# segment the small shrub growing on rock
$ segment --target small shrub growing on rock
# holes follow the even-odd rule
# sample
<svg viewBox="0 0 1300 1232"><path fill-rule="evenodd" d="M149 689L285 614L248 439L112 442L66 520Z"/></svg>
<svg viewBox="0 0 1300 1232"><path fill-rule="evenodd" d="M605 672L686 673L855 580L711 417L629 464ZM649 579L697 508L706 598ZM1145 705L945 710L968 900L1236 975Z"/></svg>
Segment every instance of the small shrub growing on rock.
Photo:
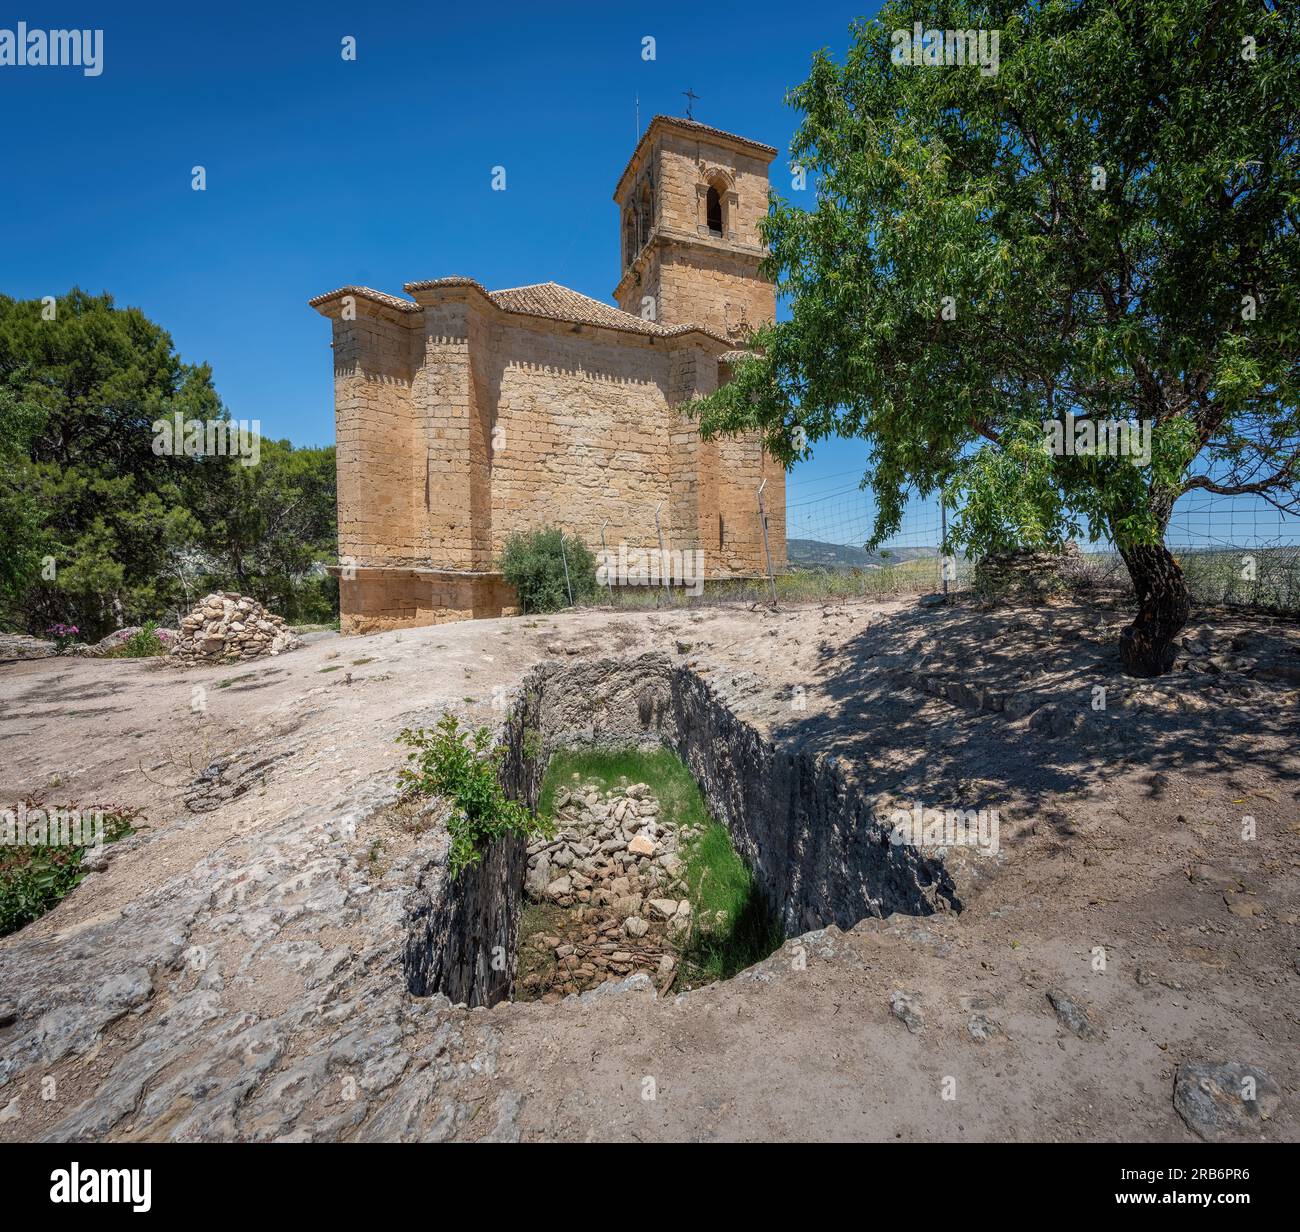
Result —
<svg viewBox="0 0 1300 1232"><path fill-rule="evenodd" d="M451 840L450 869L453 878L481 860L483 852L496 839L512 833L526 840L538 835L552 837L554 825L533 815L527 808L507 797L497 775L504 748L493 749L491 732L484 726L471 733L460 729L455 715L445 714L433 730L405 728L397 739L412 748L406 759L413 764L399 772L399 784L407 795L439 795L449 800L453 809L448 825Z"/></svg>
<svg viewBox="0 0 1300 1232"><path fill-rule="evenodd" d="M113 659L127 657L153 657L167 654L177 639L176 630L158 626L157 621L146 621L144 625L124 627L111 632L91 647L92 653L100 657Z"/></svg>
<svg viewBox="0 0 1300 1232"><path fill-rule="evenodd" d="M569 588L575 604L594 598L598 592L595 557L579 537L564 534L558 527L512 534L506 541L500 563L504 580L516 590L524 614L554 612L570 606ZM567 584L565 570L566 558L568 574Z"/></svg>
<svg viewBox="0 0 1300 1232"><path fill-rule="evenodd" d="M0 937L12 933L52 909L85 878L87 870L82 867L83 857L94 848L72 843L17 841L17 835L8 832L14 810L6 810L6 826L0 826L0 902ZM103 840L111 844L132 833L141 811L131 808L103 811ZM88 816L94 810L79 810ZM71 812L71 805L61 811Z"/></svg>
<svg viewBox="0 0 1300 1232"><path fill-rule="evenodd" d="M167 654L168 646L155 621L147 621L142 627L130 635L124 642L120 652L122 657L152 657Z"/></svg>

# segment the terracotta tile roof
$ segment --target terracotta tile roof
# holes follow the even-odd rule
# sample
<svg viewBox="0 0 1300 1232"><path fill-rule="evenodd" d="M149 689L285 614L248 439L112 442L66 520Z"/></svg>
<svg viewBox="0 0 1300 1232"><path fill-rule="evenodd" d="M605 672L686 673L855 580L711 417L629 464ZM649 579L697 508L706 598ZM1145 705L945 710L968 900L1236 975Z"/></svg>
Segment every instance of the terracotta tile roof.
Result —
<svg viewBox="0 0 1300 1232"><path fill-rule="evenodd" d="M661 121L666 124L687 129L714 136L720 136L775 156L779 152L775 147L689 119L660 115L656 115L651 122Z"/></svg>
<svg viewBox="0 0 1300 1232"><path fill-rule="evenodd" d="M692 324L668 326L627 313L613 306L552 282L488 292L477 280L461 275L405 283L404 288L408 293L439 287L463 286L476 289L501 310L509 313L613 329L657 337L675 337L692 332L699 332L724 344L730 340L721 335ZM308 300L310 307L318 307L342 295L350 294L406 312L420 312L420 304L364 287L348 286Z"/></svg>
<svg viewBox="0 0 1300 1232"><path fill-rule="evenodd" d="M404 289L409 293L419 290L445 286L467 286L476 288L486 295L487 291L477 280L466 276L452 275L438 278L415 281L404 284Z"/></svg>
<svg viewBox="0 0 1300 1232"><path fill-rule="evenodd" d="M505 311L612 328L665 337L673 331L656 322L647 320L552 282L490 292L490 298Z"/></svg>
<svg viewBox="0 0 1300 1232"><path fill-rule="evenodd" d="M404 289L409 293L441 286L470 286L479 290L499 308L509 313L608 328L658 337L674 337L697 330L718 341L729 341L722 336L692 324L669 326L644 319L551 281L489 292L474 279L453 276L407 283Z"/></svg>
<svg viewBox="0 0 1300 1232"><path fill-rule="evenodd" d="M307 302L310 307L316 308L338 297L349 295L365 299L405 312L419 312L419 305L411 301L363 286L346 286L312 298Z"/></svg>
<svg viewBox="0 0 1300 1232"><path fill-rule="evenodd" d="M729 342L727 338L703 327L692 324L669 326L624 311L553 282L488 292L492 301L505 311L662 337L674 337L697 331L719 342Z"/></svg>

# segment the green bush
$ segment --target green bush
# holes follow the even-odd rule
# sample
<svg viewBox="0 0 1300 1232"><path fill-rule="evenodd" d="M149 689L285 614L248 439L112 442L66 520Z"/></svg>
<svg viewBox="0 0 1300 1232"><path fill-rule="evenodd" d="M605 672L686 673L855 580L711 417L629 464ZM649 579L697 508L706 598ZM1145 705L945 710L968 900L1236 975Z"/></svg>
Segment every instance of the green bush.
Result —
<svg viewBox="0 0 1300 1232"><path fill-rule="evenodd" d="M509 832L528 840L537 835L553 836L554 824L535 817L526 807L507 798L497 774L504 748L492 749L490 729L482 726L472 734L460 730L456 716L445 713L433 731L404 729L397 740L411 747L406 759L414 765L399 772L399 784L407 795L438 795L450 800L454 808L448 826L451 839L450 868L453 878L480 861L485 847Z"/></svg>
<svg viewBox="0 0 1300 1232"><path fill-rule="evenodd" d="M0 937L12 933L50 910L84 879L85 873L80 867L81 859L89 847L70 844L23 844L7 842L0 846ZM141 814L137 808L103 811L104 842L114 842L134 832L133 824Z"/></svg>
<svg viewBox="0 0 1300 1232"><path fill-rule="evenodd" d="M167 648L157 631L157 622L149 620L126 640L122 649L122 657L152 657L167 654Z"/></svg>
<svg viewBox="0 0 1300 1232"><path fill-rule="evenodd" d="M571 585L573 603L592 600L598 592L595 557L579 537L565 534L557 527L512 534L506 541L500 563L505 580L517 591L522 611L527 614L554 612L569 606L569 589ZM568 581L566 586L565 557L567 557Z"/></svg>

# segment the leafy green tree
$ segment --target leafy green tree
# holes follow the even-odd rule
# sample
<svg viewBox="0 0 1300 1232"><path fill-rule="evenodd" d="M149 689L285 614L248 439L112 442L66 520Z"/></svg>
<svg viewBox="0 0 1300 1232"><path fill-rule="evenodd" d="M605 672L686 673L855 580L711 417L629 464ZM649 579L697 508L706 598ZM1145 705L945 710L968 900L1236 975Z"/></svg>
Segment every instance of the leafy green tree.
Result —
<svg viewBox="0 0 1300 1232"><path fill-rule="evenodd" d="M38 633L57 621L77 624L88 638L159 612L174 597L164 564L178 542L195 540L201 532L188 510L188 492L206 470L226 461L154 454L152 422L178 412L188 418L219 418L225 415L206 367L184 364L174 352L170 336L136 309L116 309L109 295L92 296L75 289L55 302L53 319L47 319L42 303L0 297L0 392L39 428L28 443L21 492L40 517L35 550L53 560L53 576L43 570L15 601L19 621Z"/></svg>
<svg viewBox="0 0 1300 1232"><path fill-rule="evenodd" d="M335 447L294 447L289 441L261 440L258 465L231 464L216 480L194 493L195 510L213 550L214 575L224 578L223 584L253 596L292 623L324 623L337 615L337 581L324 571L336 558L337 533Z"/></svg>
<svg viewBox="0 0 1300 1232"><path fill-rule="evenodd" d="M898 530L909 486L964 497L951 539L976 553L1015 544L1052 545L1081 530L1113 539L1134 581L1139 609L1121 644L1126 668L1136 676L1165 672L1190 607L1185 580L1162 539L1174 504L1182 493L1255 494L1293 512L1300 508L1300 312L1300 165L1300 6L1252 0L1039 0L1015 3L886 4L875 23L857 23L843 64L821 51L789 101L804 113L791 153L817 186L814 209L773 198L762 231L771 252L767 269L790 304L791 319L756 333L759 356L741 363L732 382L699 406L705 435L760 429L772 454L789 464L831 433L865 439L879 511L870 548ZM1151 425L1151 458L1059 455L1046 449L1044 424L1068 416L1091 424L1125 419ZM896 62L917 20L927 29L998 31L998 70Z"/></svg>
<svg viewBox="0 0 1300 1232"><path fill-rule="evenodd" d="M38 572L40 532L39 512L32 494L32 478L29 467L28 450L39 428L38 416L34 409L19 402L10 391L0 388L0 530L0 601L10 602L23 593Z"/></svg>
<svg viewBox="0 0 1300 1232"><path fill-rule="evenodd" d="M575 603L594 598L598 592L595 557L579 537L565 534L560 528L545 528L525 533L521 532L509 536L504 545L500 565L505 581L516 589L523 612L527 614L553 612L570 606L570 592Z"/></svg>
<svg viewBox="0 0 1300 1232"><path fill-rule="evenodd" d="M0 541L0 594L8 620L40 635L56 623L76 625L88 640L121 626L156 619L172 623L208 590L234 588L257 598L290 621L324 623L337 614L337 583L322 568L336 553L334 447L297 449L286 441L259 441L257 466L226 454L186 456L183 450L156 450L155 422L228 420L207 366L186 364L175 354L169 334L134 309L118 309L109 295L91 296L76 289L56 301L52 316L41 302L0 298L0 511L6 533Z"/></svg>

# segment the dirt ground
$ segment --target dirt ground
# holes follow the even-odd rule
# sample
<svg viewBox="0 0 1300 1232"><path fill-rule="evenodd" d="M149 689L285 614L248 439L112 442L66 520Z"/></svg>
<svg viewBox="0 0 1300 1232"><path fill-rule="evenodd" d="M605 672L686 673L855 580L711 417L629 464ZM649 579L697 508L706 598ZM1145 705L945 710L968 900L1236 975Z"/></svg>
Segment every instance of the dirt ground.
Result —
<svg viewBox="0 0 1300 1232"><path fill-rule="evenodd" d="M1294 625L1235 616L1192 622L1176 672L1156 682L1125 679L1117 661L1123 611L1064 603L1035 608L932 607L911 599L767 611L738 607L489 620L354 638L312 634L304 649L251 665L182 669L156 661L59 658L0 665L0 804L138 805L150 822L54 911L0 944L0 1139L99 1138L806 1140L1196 1140L1173 1100L1179 1064L1237 1062L1270 1076L1263 1117L1222 1131L1230 1137L1296 1141L1300 1046L1300 758L1297 754L1300 634ZM378 831L403 754L394 737L451 709L472 723L499 724L521 675L544 658L620 657L657 649L686 662L775 743L835 757L855 784L885 802L997 809L1001 851L974 864L960 913L874 920L806 935L735 979L664 1000L634 981L552 1005L523 1002L467 1011L404 990L400 962L408 897L441 834Z"/></svg>

